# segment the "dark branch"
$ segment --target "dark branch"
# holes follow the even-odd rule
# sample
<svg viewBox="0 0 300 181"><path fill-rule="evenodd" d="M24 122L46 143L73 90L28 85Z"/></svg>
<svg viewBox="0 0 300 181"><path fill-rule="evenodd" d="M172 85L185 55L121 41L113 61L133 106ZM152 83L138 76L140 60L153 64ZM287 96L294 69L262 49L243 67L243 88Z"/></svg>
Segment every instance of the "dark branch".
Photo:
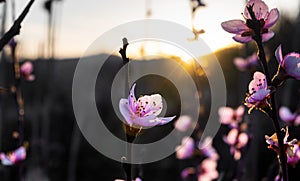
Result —
<svg viewBox="0 0 300 181"><path fill-rule="evenodd" d="M288 181L287 159L287 156L285 152L285 147L283 141L285 133L282 131L279 123L279 119L278 110L276 104L275 96L275 92L271 94L271 104L272 108L268 113L269 117L272 119L274 128L278 138L279 154L279 161L281 169L283 180L284 181ZM256 19L255 14L253 10L253 5L247 7L249 13L252 19L247 21L247 26L252 29L254 33L252 37L256 43L259 53L258 52L259 59L263 67L264 72L267 80L268 85L271 85L272 81L271 80L271 75L270 75L267 62L266 57L263 46L261 32L262 26L259 20ZM273 82L274 83L275 79Z"/></svg>
<svg viewBox="0 0 300 181"><path fill-rule="evenodd" d="M122 39L123 43L123 48L120 48L119 53L121 54L124 64L129 62L129 59L126 54L126 51L128 44L129 46L127 38L124 38Z"/></svg>
<svg viewBox="0 0 300 181"><path fill-rule="evenodd" d="M6 32L0 40L0 52L3 48L14 36L19 34L20 33L21 25L22 22L28 13L30 9L30 8L35 0L31 0L27 5L21 14L15 21L11 28Z"/></svg>

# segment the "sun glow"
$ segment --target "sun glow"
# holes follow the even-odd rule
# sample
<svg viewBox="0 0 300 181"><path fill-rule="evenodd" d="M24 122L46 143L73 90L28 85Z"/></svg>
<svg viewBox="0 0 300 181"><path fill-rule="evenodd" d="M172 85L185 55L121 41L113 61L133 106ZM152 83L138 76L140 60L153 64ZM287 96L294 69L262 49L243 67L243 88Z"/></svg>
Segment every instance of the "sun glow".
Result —
<svg viewBox="0 0 300 181"><path fill-rule="evenodd" d="M128 46L127 53L128 56L134 59L139 59L148 60L158 58L172 58L179 59L184 62L184 63L189 64L193 61L193 57L186 52L180 48L174 45L169 44L164 42L152 41L143 41L145 42L141 42L133 43Z"/></svg>

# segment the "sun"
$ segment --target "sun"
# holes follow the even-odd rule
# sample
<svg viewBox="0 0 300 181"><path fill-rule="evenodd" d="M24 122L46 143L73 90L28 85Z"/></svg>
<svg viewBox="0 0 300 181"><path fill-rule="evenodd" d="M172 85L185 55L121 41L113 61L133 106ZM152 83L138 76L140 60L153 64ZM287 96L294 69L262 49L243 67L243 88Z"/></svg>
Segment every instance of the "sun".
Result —
<svg viewBox="0 0 300 181"><path fill-rule="evenodd" d="M184 63L189 64L192 62L193 58L190 54L181 48L176 46L172 44L169 44L165 42L155 41L151 40L147 40L147 41L132 43L128 46L127 51L127 55L133 59L137 59L148 60L158 58L167 58L176 57L181 59Z"/></svg>

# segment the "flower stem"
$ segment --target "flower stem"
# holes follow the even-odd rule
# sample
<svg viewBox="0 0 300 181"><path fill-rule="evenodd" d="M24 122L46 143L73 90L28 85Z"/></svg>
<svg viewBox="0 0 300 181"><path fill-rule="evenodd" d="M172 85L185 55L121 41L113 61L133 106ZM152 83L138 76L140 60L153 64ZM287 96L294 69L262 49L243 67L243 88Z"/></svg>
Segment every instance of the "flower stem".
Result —
<svg viewBox="0 0 300 181"><path fill-rule="evenodd" d="M258 53L259 59L262 65L267 81L267 85L271 85L271 78L268 67L262 41L262 31L263 25L262 25L260 20L257 20L255 14L253 10L253 5L249 5L247 9L251 17L251 20L248 20L247 24L253 31L252 37L255 41L259 52ZM272 120L278 140L279 152L279 160L281 168L282 175L283 177L283 181L288 181L287 162L287 156L285 152L283 140L284 138L284 132L282 132L279 124L278 113L275 97L275 92L270 95L271 103L271 110L268 111L268 115Z"/></svg>
<svg viewBox="0 0 300 181"><path fill-rule="evenodd" d="M126 181L132 181L132 166L131 162L130 164L132 155L131 150L131 143L133 143L136 137L132 135L130 135L126 133L126 139L128 143L127 144L127 155L126 159L128 163L123 163L123 168L126 174Z"/></svg>
<svg viewBox="0 0 300 181"><path fill-rule="evenodd" d="M278 138L279 150L280 150L279 155L279 160L283 177L283 181L288 181L287 162L287 157L285 152L283 140L284 138L284 134L281 130L278 119L278 112L276 104L275 96L275 92L270 95L271 103L271 109L268 113L268 114L272 120L274 128ZM259 52L258 54L260 62L262 63L263 69L266 76L267 82L269 86L271 82L271 77L269 73L268 67L264 50L262 43L261 35L259 34L255 34L260 36L257 37L259 38L255 38L255 39Z"/></svg>

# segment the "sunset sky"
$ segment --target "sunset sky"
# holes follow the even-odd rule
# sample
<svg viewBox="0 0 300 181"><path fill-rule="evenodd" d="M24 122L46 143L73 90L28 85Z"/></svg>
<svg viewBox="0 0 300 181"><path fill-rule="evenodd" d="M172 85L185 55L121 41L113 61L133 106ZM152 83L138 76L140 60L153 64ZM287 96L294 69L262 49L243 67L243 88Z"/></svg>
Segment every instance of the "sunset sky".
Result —
<svg viewBox="0 0 300 181"><path fill-rule="evenodd" d="M56 57L61 58L76 57L80 57L92 42L104 33L114 27L124 23L145 18L146 8L151 8L152 12L151 18L172 21L187 27L191 29L191 14L189 0L108 0L64 0L55 4L57 32L56 43ZM242 19L242 13L245 0L206 0L207 7L197 10L196 27L205 29L206 33L201 36L213 51L229 44L233 43L232 35L222 30L220 24L221 22L232 19ZM43 8L44 0L37 0L23 23L21 33L17 38L20 43L19 55L26 57L36 58L46 45L47 25L47 13ZM265 0L266 4L271 8L278 7L281 13L288 13L290 16L295 17L299 8L299 0ZM15 0L17 13L19 14L28 1L22 0ZM7 28L13 22L8 16ZM8 0L8 13L10 13L11 5Z"/></svg>

